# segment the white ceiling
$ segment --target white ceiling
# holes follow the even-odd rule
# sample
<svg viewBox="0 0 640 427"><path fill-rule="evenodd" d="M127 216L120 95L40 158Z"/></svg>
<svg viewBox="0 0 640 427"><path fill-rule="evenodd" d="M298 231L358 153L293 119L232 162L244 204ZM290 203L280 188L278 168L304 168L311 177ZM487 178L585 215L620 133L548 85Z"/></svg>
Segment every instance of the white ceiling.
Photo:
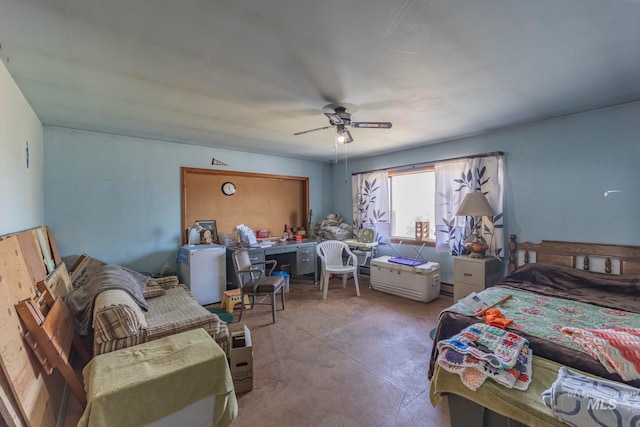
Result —
<svg viewBox="0 0 640 427"><path fill-rule="evenodd" d="M297 132L330 124L321 111L326 104L343 102L350 106L354 121L392 121L393 129L350 129L355 140L348 148L350 156L367 156L539 120L640 100L640 0L241 0L0 0L0 57L43 124L207 146L320 160L332 160L335 132L332 128L294 137Z"/></svg>

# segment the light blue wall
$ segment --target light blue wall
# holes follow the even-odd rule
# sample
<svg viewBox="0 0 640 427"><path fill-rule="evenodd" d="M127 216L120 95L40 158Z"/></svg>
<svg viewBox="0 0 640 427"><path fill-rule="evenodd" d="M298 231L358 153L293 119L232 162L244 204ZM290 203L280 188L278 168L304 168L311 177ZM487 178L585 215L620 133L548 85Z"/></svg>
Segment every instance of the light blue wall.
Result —
<svg viewBox="0 0 640 427"><path fill-rule="evenodd" d="M505 236L515 233L520 241L558 240L636 245L640 244L640 181L638 177L640 164L640 102L574 115L447 142L360 160L348 160L348 173L444 159L494 151L504 151L506 162L504 205ZM343 163L334 167L335 192L334 201L335 210L351 219L351 183L345 183L345 169ZM436 253L435 248L426 248L422 251L428 259L440 262L443 282L452 283L452 257L444 253ZM403 255L416 254L410 247L403 247ZM622 190L622 192L605 195L608 190Z"/></svg>
<svg viewBox="0 0 640 427"><path fill-rule="evenodd" d="M10 76L4 65L0 61L0 235L6 234L42 225L43 221L43 140L41 124L28 103ZM29 168L27 168L27 141L29 150Z"/></svg>
<svg viewBox="0 0 640 427"><path fill-rule="evenodd" d="M351 220L351 186L344 176L359 171L432 161L498 150L506 153L505 234L516 234L521 242L548 239L637 245L640 238L640 222L635 219L640 210L640 187L636 173L640 159L640 102L557 119L359 160L349 159L347 171L341 163L332 166L314 162L48 127L43 128L3 65L0 72L0 235L45 224L52 228L63 256L87 253L108 262L121 264L143 271L157 272L166 261L175 269L175 252L180 243L180 166L210 168L212 156L229 163L228 170L303 176L310 177L310 200L315 222L334 210ZM443 282L452 282L452 258L425 247L425 257L441 262ZM30 169L26 170L25 141L30 147ZM412 248L403 248L405 256L413 253ZM606 197L605 191L622 190Z"/></svg>
<svg viewBox="0 0 640 427"><path fill-rule="evenodd" d="M49 127L45 127L45 202L44 219L55 235L62 257L85 253L109 263L120 264L139 271L157 273L166 262L175 271L175 260L181 241L181 167L188 167L310 177L310 209L322 216L331 211L332 173L329 164L233 151ZM222 160L229 167L211 166L212 157Z"/></svg>

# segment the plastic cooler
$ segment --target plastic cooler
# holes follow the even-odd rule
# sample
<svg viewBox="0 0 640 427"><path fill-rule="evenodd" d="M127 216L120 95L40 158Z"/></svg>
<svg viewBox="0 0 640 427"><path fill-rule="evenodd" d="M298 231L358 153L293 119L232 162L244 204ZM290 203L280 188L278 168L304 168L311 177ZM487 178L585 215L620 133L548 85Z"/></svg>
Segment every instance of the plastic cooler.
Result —
<svg viewBox="0 0 640 427"><path fill-rule="evenodd" d="M406 265L395 263L388 260L392 257L386 256L382 256L372 260L370 264L370 281L371 287L375 290L380 291L423 302L428 302L437 298L440 293L440 288L439 263L429 262L416 266Z"/></svg>

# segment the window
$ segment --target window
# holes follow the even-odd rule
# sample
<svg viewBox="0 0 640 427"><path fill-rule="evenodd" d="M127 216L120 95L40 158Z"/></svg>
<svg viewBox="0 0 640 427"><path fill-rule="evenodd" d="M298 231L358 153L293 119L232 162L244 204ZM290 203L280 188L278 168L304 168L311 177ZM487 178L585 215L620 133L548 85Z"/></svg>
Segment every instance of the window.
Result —
<svg viewBox="0 0 640 427"><path fill-rule="evenodd" d="M417 241L416 236L416 222L429 222L428 240L435 240L435 175L433 166L428 166L406 170L389 171L389 193L391 213L391 235L392 241Z"/></svg>

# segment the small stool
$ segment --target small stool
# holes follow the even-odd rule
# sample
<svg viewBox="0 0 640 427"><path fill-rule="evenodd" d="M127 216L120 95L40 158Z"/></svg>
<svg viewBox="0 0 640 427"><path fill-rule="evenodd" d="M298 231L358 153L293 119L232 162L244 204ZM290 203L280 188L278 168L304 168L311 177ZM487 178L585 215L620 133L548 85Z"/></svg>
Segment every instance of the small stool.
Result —
<svg viewBox="0 0 640 427"><path fill-rule="evenodd" d="M240 289L235 289L231 290L223 291L223 298L221 304L221 308L226 310L229 313L233 313L234 307L237 304L241 302L241 294ZM251 305L248 296L245 295L244 299L245 309L250 309Z"/></svg>

